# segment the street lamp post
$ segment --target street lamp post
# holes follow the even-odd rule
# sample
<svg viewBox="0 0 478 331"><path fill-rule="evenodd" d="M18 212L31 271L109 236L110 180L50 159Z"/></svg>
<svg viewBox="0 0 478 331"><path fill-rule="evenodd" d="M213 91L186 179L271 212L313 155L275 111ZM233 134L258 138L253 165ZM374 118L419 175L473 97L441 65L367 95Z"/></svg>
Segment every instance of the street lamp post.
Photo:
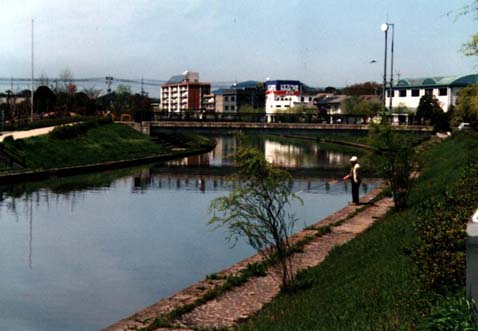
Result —
<svg viewBox="0 0 478 331"><path fill-rule="evenodd" d="M385 93L386 95L386 89L387 83L386 85L387 65L387 60L388 40L388 31L389 27L387 23L385 23L381 25L381 31L385 33L385 37L384 66L383 81L382 100L383 108L383 112L385 112L386 100Z"/></svg>
<svg viewBox="0 0 478 331"><path fill-rule="evenodd" d="M393 28L392 29L391 49L391 63L390 80L390 84L389 105L389 109L391 112L392 108L393 90L393 75L394 55L394 24L388 23L387 24L388 26Z"/></svg>

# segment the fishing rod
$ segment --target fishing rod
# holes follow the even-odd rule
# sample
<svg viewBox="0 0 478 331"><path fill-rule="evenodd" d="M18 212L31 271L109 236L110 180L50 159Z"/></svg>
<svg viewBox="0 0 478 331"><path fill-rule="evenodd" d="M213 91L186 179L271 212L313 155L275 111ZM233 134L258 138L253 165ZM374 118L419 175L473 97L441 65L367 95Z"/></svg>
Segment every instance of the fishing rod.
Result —
<svg viewBox="0 0 478 331"><path fill-rule="evenodd" d="M336 179L326 182L316 185L313 186L305 190L301 190L294 193L296 194L300 194L306 192L310 193L312 190L327 186L327 185L331 185L335 184L340 181L344 181L343 180L342 178L337 178L339 179Z"/></svg>

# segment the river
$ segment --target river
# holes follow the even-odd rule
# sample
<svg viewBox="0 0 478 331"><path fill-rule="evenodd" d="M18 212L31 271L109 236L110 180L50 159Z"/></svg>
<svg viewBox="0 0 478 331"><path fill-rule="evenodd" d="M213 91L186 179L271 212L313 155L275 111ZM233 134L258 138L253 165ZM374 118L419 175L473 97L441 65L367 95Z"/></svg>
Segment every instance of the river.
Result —
<svg viewBox="0 0 478 331"><path fill-rule="evenodd" d="M233 171L232 164L227 157L236 147L235 137L219 135L216 148L210 153L169 162L83 176L53 179L47 181L4 186L0 186L0 330L45 331L74 330L96 330L106 326L185 287L254 253L244 242L240 241L232 248L224 239L227 233L222 229L215 230L207 224L211 216L208 211L210 200L228 193L229 189L226 176ZM327 185L333 178L329 168L346 167L351 154L318 148L316 143L257 136L253 139L256 146L263 151L270 162L290 170L294 178L293 189L303 200L303 205L295 204L293 210L299 219L297 230L313 223L347 204L350 199L350 186L342 181ZM376 180L365 179L361 195L376 186ZM328 169L326 177L320 169Z"/></svg>

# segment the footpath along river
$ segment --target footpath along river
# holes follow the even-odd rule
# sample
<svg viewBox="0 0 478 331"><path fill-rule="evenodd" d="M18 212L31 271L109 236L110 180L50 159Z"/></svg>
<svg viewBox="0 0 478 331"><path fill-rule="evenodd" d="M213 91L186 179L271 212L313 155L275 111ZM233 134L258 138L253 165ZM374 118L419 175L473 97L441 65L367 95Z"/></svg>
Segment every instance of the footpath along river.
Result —
<svg viewBox="0 0 478 331"><path fill-rule="evenodd" d="M210 200L228 193L226 176L234 170L226 156L235 150L236 142L233 136L217 136L217 147L210 153L175 161L96 174L5 186L0 187L0 330L48 331L71 330L96 330L106 326L185 287L254 253L242 240L233 249L224 241L225 233L223 229L214 230L207 223L211 216L208 212ZM289 168L294 178L293 189L303 200L303 205L294 205L293 210L299 219L297 231L346 205L350 199L350 184L342 182L326 185L334 178L329 169L327 177L318 169L347 167L350 154L320 148L315 142L295 141L256 136L253 142L274 165ZM362 195L376 186L377 180L365 179L362 189Z"/></svg>

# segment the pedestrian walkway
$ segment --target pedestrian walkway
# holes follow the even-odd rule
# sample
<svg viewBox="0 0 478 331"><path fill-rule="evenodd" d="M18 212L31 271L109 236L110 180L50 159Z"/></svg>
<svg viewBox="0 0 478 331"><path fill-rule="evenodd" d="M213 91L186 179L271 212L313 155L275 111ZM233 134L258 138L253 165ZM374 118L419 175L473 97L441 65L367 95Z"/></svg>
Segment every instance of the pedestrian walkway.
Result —
<svg viewBox="0 0 478 331"><path fill-rule="evenodd" d="M0 132L0 142L4 142L3 141L6 137L11 136L15 139L22 139L40 135L48 134L50 132L56 127L54 126L50 126L52 127L47 127L29 130L21 131Z"/></svg>
<svg viewBox="0 0 478 331"><path fill-rule="evenodd" d="M160 328L156 330L169 331L189 330L205 328L227 328L255 314L267 303L271 301L280 291L278 279L271 268L267 276L250 278L246 283L231 290L197 307L191 311L183 315L173 323L177 328ZM303 231L294 236L294 242L313 235L317 232L314 229L331 224L331 230L328 234L314 238L306 245L301 253L296 253L293 257L294 272L310 267L319 265L327 256L333 248L344 244L366 230L376 221L384 216L393 206L393 200L387 197L374 202L370 202L382 189L378 188L361 199L362 206L349 205L317 223L313 227ZM193 286L175 295L162 301L140 312L105 329L105 331L122 331L137 330L147 326L158 316L172 310L178 301L193 302L189 291L195 287ZM252 257L257 260L258 256Z"/></svg>

